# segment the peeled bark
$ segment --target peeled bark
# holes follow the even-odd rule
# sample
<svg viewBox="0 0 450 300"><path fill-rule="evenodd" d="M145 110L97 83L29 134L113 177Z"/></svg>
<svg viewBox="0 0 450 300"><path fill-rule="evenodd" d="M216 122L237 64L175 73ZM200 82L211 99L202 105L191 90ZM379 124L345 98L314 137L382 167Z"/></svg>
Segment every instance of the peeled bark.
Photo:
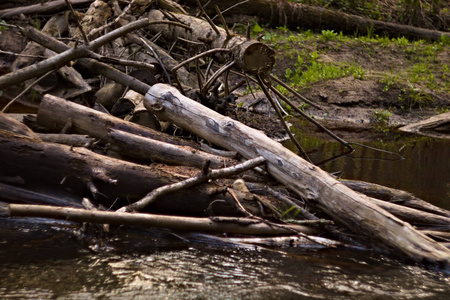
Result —
<svg viewBox="0 0 450 300"><path fill-rule="evenodd" d="M348 228L380 241L389 248L394 249L394 253L403 255L418 262L428 262L449 269L450 265L450 251L414 229L411 225L400 220L371 202L367 197L348 188L324 171L296 155L268 137L263 133L217 113L184 96L175 88L162 84L156 84L146 93L145 104L146 108L160 118L170 120L179 126L196 134L211 142L228 149L236 151L246 158L253 158L257 156L263 156L267 161L267 171L275 178L303 198L310 202L315 204L337 221L343 224Z"/></svg>

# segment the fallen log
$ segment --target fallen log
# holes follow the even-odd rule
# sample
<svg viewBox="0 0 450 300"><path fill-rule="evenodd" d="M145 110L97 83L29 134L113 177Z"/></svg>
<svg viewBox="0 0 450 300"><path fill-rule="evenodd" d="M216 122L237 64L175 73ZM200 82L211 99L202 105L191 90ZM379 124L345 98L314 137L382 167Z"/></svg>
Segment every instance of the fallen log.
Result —
<svg viewBox="0 0 450 300"><path fill-rule="evenodd" d="M45 94L39 108L37 120L38 125L57 131L61 131L70 121L70 132L88 135L112 144L110 149L119 151L124 154L147 161L154 160L174 164L201 167L208 159L214 168L220 167L231 160L204 152L197 149L196 145L192 142L172 137L161 132L122 120L112 116L66 100L51 95Z"/></svg>
<svg viewBox="0 0 450 300"><path fill-rule="evenodd" d="M364 194L370 197L407 207L416 209L436 215L443 216L450 218L450 211L436 206L423 200L416 197L412 194L408 192L372 183L362 181L352 180L343 180L339 180L345 185L350 188L356 191Z"/></svg>
<svg viewBox="0 0 450 300"><path fill-rule="evenodd" d="M192 132L219 146L236 151L248 159L261 156L267 160L267 171L275 178L310 203L315 204L335 220L343 224L350 230L355 230L379 241L393 251L392 253L423 263L429 263L447 270L450 270L450 251L416 230L409 224L402 221L369 201L367 197L352 190L341 183L324 171L296 155L268 137L260 131L253 129L227 117L221 115L182 95L176 88L163 84L154 84L145 95L144 106L162 120L168 120L187 130Z"/></svg>
<svg viewBox="0 0 450 300"><path fill-rule="evenodd" d="M99 139L108 140L109 132L110 129L120 130L131 134L149 138L172 144L191 146L195 145L194 143L166 135L156 130L138 125L75 103L64 99L46 94L43 98L38 110L37 121L38 125L48 128L55 131L61 131L71 119L71 124L70 131L74 133L86 134Z"/></svg>
<svg viewBox="0 0 450 300"><path fill-rule="evenodd" d="M216 26L216 28L212 28L209 23L198 18L182 14L172 14L177 21L190 25L191 30L166 24L156 24L149 26L149 29L156 33L161 32L168 38L175 40L178 38L182 38L203 44L209 49L217 49L222 48L231 50L233 54L233 58L236 63L236 67L240 70L251 73L265 73L271 70L275 62L275 51L268 46L262 43L240 35L231 35L225 30ZM148 18L154 21L163 21L168 19L161 11L155 10L151 10L148 15Z"/></svg>
<svg viewBox="0 0 450 300"><path fill-rule="evenodd" d="M439 138L443 138L450 139L450 112L440 114L419 122L407 125L399 128L400 131L412 133L432 137Z"/></svg>
<svg viewBox="0 0 450 300"><path fill-rule="evenodd" d="M218 5L221 10L228 10L224 15L245 15L258 17L260 23L265 24L269 24L274 27L279 26L286 26L295 31L298 27L309 29L331 29L337 32L342 31L349 34L367 34L370 32L381 35L398 36L404 36L416 39L423 39L437 41L443 36L450 37L450 33L446 32L421 28L405 25L374 20L362 17L320 7L307 5L284 0L260 0L242 1L238 0L226 1L215 0L211 1L203 0L204 3L208 2L207 11L211 15L216 14L213 6ZM191 5L196 5L195 0L186 0L185 2Z"/></svg>

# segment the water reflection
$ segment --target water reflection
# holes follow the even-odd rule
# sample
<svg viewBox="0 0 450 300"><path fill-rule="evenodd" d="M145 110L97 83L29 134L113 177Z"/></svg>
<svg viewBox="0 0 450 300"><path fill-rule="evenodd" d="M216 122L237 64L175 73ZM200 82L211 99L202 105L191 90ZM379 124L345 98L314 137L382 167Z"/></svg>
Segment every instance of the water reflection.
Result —
<svg viewBox="0 0 450 300"><path fill-rule="evenodd" d="M398 153L403 156L405 160L399 160L394 156L358 146L355 146L356 151L349 156L343 157L325 164L320 167L329 172L341 172L343 178L367 181L407 191L422 199L442 208L450 209L450 140L434 139L426 137L414 137L402 135L393 141L385 142L380 141L364 143L369 146ZM313 162L317 163L344 152L346 148L337 142L331 141L325 141L314 137L302 136L302 145L308 153Z"/></svg>
<svg viewBox="0 0 450 300"><path fill-rule="evenodd" d="M305 299L393 299L447 299L450 289L450 279L414 266L407 266L379 255L347 250L331 250L309 251L294 248L282 249L272 249L262 248L258 251L213 248L200 244L175 250L159 248L157 244L147 243L147 250L137 253L117 251L90 253L79 247L79 241L64 238L67 248L78 250L58 253L54 250L51 258L46 256L46 250L59 246L54 239L43 239L37 251L32 247L22 253L27 257L0 254L0 298L41 299L79 299L96 298L119 299ZM23 235L21 247L27 247L29 235ZM0 241L8 243L0 229Z"/></svg>

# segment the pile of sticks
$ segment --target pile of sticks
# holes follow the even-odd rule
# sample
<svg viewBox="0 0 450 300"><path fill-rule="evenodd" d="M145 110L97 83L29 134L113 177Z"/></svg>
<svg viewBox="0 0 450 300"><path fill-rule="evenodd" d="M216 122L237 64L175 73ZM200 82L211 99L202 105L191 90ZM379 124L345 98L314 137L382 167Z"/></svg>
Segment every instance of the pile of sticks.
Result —
<svg viewBox="0 0 450 300"><path fill-rule="evenodd" d="M83 14L69 4L70 11L51 17L42 30L10 24L11 30L32 40L11 66L11 72L0 76L0 87L6 95L14 95L4 108L5 112L17 102L30 105L30 93L38 98L37 114L18 121L5 113L0 114L1 199L9 204L3 211L8 216L47 217L87 222L170 228L176 230L210 231L256 235L296 235L332 248L342 243L309 237L320 234L353 245L365 240L366 246L387 249L397 256L450 270L450 251L447 246L450 213L423 203L406 193L368 184L340 181L311 163L306 156L300 157L259 131L229 117L238 107L232 100L234 91L242 85L256 82L281 118L282 111L276 97L281 95L270 83L277 79L270 75L276 53L268 46L247 36L234 34L223 20L221 28L214 24L203 10L202 18L190 16L174 1L132 1L124 7L117 1L94 1ZM414 209L391 203L394 199L415 205ZM381 191L388 202L375 199L374 191ZM189 140L173 133L181 131L189 133ZM71 19L76 26L66 38ZM72 1L82 6L93 1Z"/></svg>

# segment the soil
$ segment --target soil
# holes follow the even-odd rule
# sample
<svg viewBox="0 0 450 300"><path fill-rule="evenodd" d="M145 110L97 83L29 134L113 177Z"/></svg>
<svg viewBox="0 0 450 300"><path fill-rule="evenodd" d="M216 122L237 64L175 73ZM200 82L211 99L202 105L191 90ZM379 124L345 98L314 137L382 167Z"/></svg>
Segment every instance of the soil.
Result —
<svg viewBox="0 0 450 300"><path fill-rule="evenodd" d="M383 47L373 43L353 42L345 44L332 41L323 43L318 37L300 45L289 45L293 47L300 47L312 53L313 49L319 52L319 61L334 64L347 63L363 67L364 73L364 79L358 79L352 76L316 82L304 88L298 88L298 92L323 108L320 110L308 105L305 111L330 129L357 139L368 132L385 135L402 126L422 120L439 113L447 111L450 106L450 90L441 88L431 89L421 82L414 83L414 87L427 101L420 102L409 99L406 94L409 87L409 70L422 58L418 55L413 58L408 54L408 50L397 46L393 43ZM292 57L286 54L289 48L282 43L278 45L277 63L274 69L274 74L285 81L286 68L295 69ZM429 66L436 69L441 65L450 65L450 56L449 45L437 54L435 60L436 67ZM399 75L398 81L387 89L385 84L380 81L384 74ZM437 71L434 77L438 85L448 85L450 73L443 74ZM387 112L388 116L385 121L376 117L376 112ZM301 101L293 98L297 103L301 106Z"/></svg>

